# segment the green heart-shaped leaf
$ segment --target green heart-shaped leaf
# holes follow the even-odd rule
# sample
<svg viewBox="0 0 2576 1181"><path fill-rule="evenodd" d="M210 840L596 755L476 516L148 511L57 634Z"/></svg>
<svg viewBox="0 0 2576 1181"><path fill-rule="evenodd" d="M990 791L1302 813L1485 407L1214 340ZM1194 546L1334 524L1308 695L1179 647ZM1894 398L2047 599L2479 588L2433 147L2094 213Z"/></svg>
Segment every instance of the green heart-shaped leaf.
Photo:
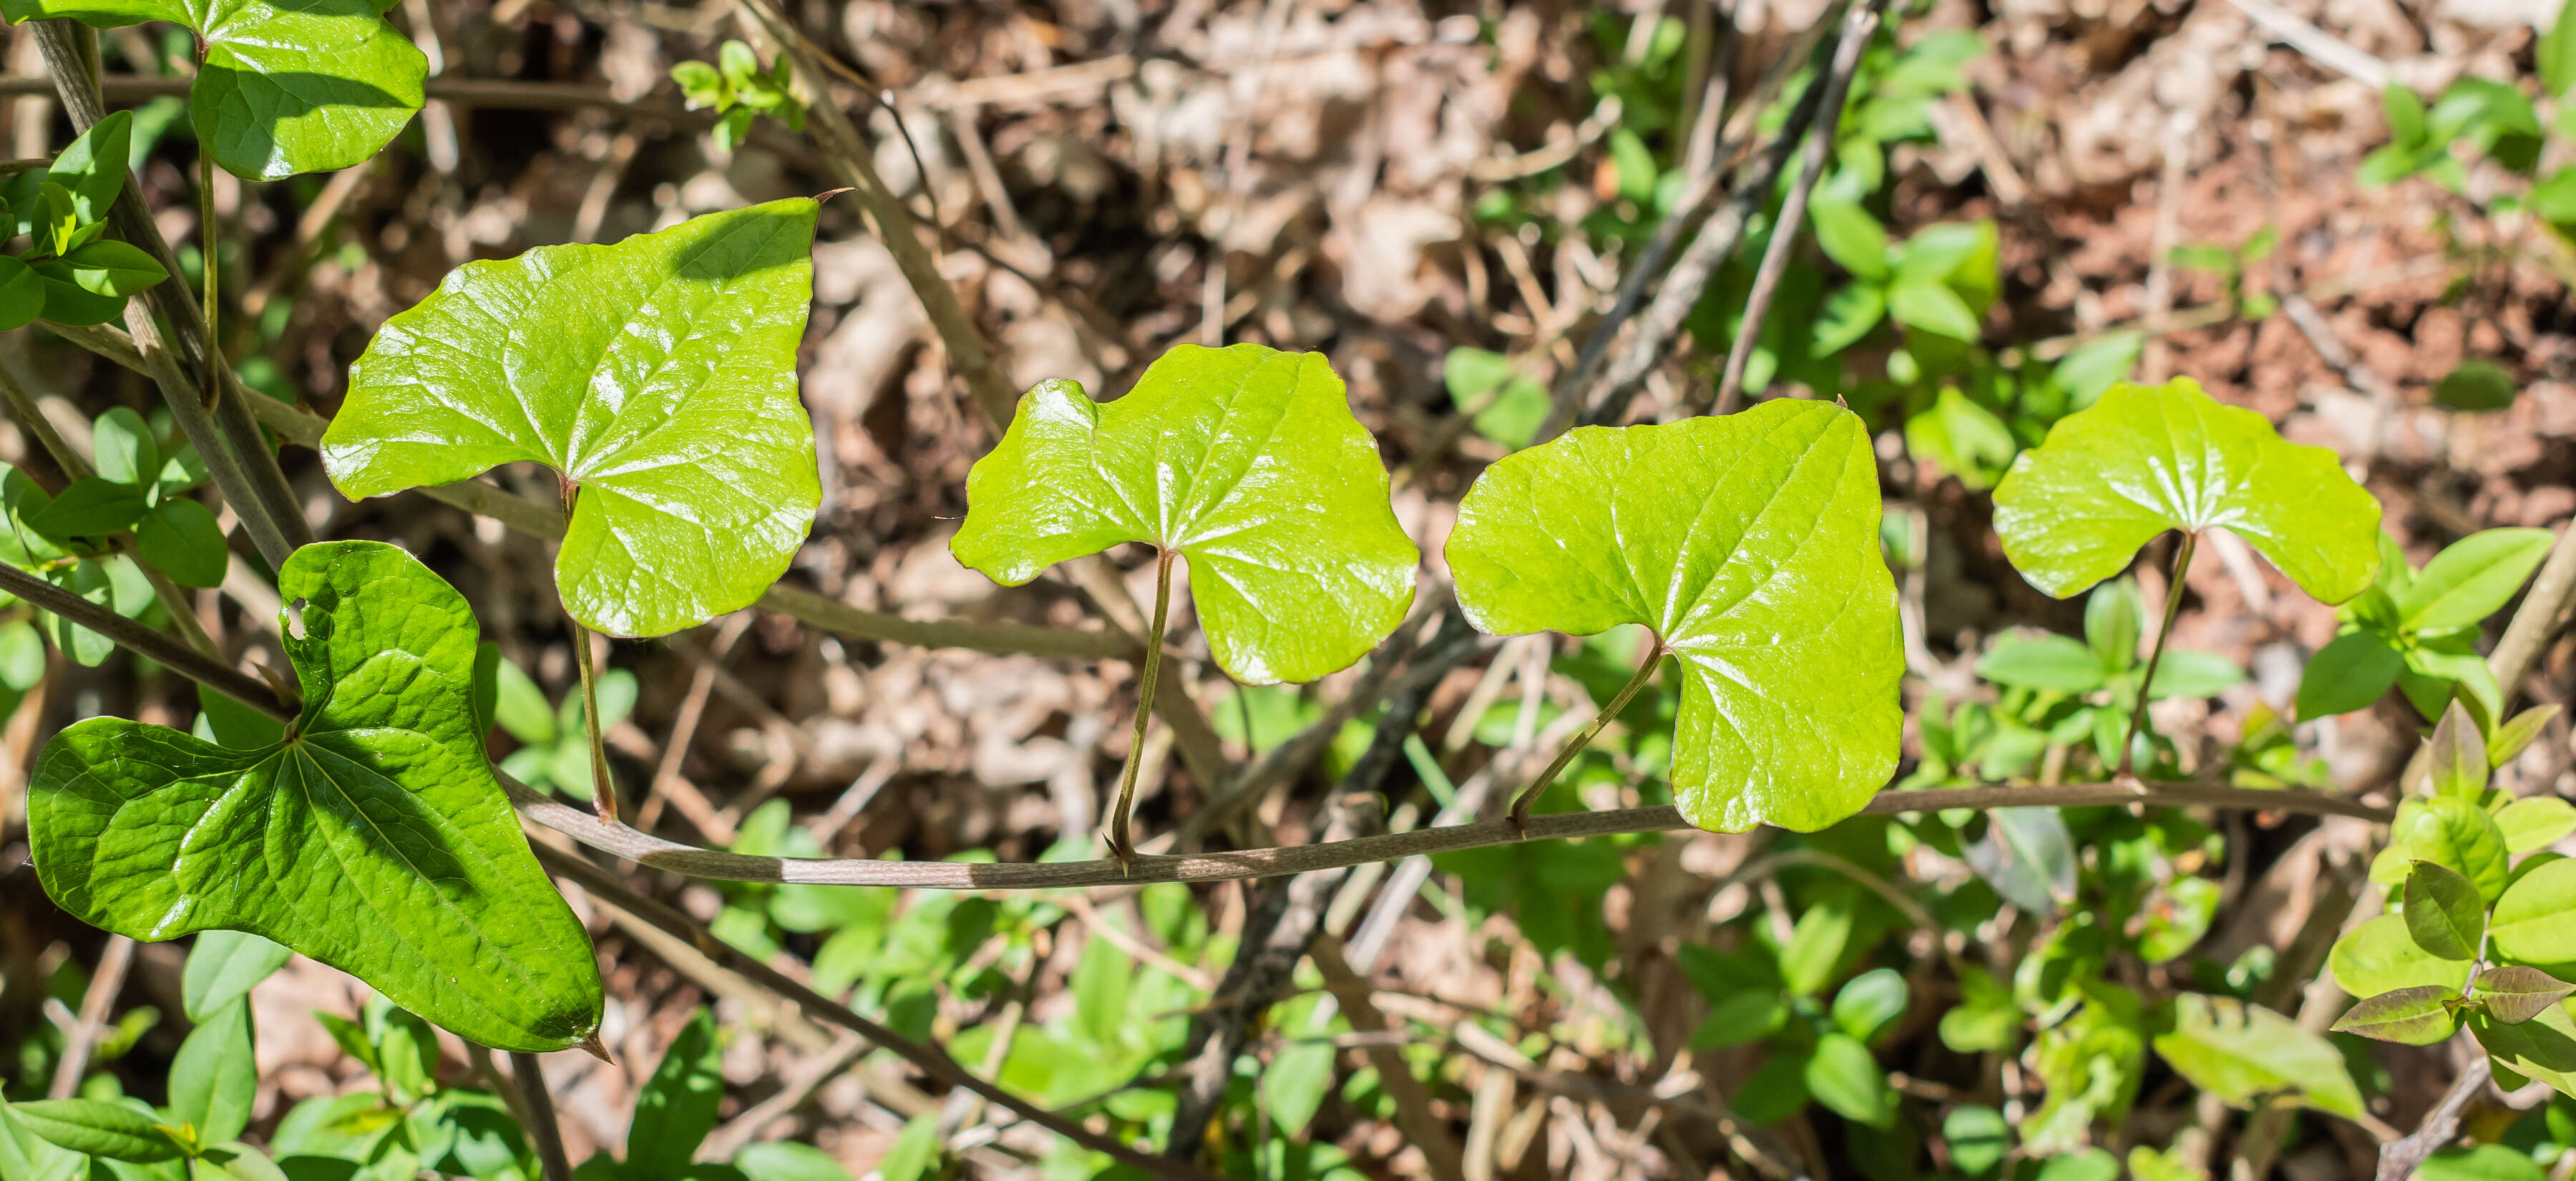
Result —
<svg viewBox="0 0 2576 1181"><path fill-rule="evenodd" d="M537 864L486 758L470 701L478 631L464 597L406 553L384 543L353 541L304 546L280 568L279 590L292 609L280 629L307 703L291 738L261 750L228 749L161 726L97 717L63 730L43 751L28 800L32 852L48 895L75 916L108 930L152 941L218 928L252 931L359 977L387 998L478 1043L528 1052L569 1048L591 1035L602 1015L601 981L586 933Z"/></svg>
<svg viewBox="0 0 2576 1181"><path fill-rule="evenodd" d="M421 107L428 62L421 50L383 19L376 0L27 0L0 0L0 11L13 23L38 18L72 18L94 26L117 27L157 19L190 28L204 41L205 61L191 89L191 121L201 142L211 145L217 162L239 177L265 179L352 167L379 152Z"/></svg>
<svg viewBox="0 0 2576 1181"><path fill-rule="evenodd" d="M2334 1032L2351 1033L2377 1040L2410 1045L2435 1045L2455 1034L2460 1019L2453 1005L2461 995L2454 989L2429 985L2400 989L2368 998L2356 1003L2331 1027Z"/></svg>
<svg viewBox="0 0 2576 1181"><path fill-rule="evenodd" d="M1310 681L1350 665L1397 627L1412 599L1419 552L1396 521L1388 499L1388 474L1375 444L1348 409L1346 389L1323 356L1241 344L1219 349L1180 344L1155 362L1126 396L1103 405L1068 380L1044 381L1025 394L1004 439L972 467L968 480L969 516L950 544L958 560L1006 586L1026 583L1050 565L1128 542L1144 542L1188 558L1193 599L1216 662L1237 681L1254 684Z"/></svg>
<svg viewBox="0 0 2576 1181"><path fill-rule="evenodd" d="M472 263L451 273L432 296L390 319L351 368L349 395L320 442L327 471L343 493L354 499L467 479L499 464L531 460L551 467L580 489L557 561L557 588L570 614L590 629L621 636L663 635L747 606L777 579L802 542L820 498L813 434L797 393L795 362L810 299L814 201L793 199L702 217L615 244L538 247L514 259Z"/></svg>
<svg viewBox="0 0 2576 1181"><path fill-rule="evenodd" d="M2320 602L2340 603L2370 586L2378 564L2379 504L2344 472L2331 450L2285 443L2260 414L2214 402L2196 382L2183 377L2159 386L2116 384L2093 407L2059 420L2042 446L2022 453L1995 492L1995 526L2007 557L2032 585L2054 597L2067 598L2121 571L2148 540L2165 531L2228 527Z"/></svg>
<svg viewBox="0 0 2576 1181"><path fill-rule="evenodd" d="M1686 671L1670 772L1677 804L1694 825L1718 831L1742 831L1763 822L1813 832L1855 813L1886 783L1899 755L1901 657L1894 586L1879 549L1880 493L1867 433L1857 415L1828 403L1783 399L1732 415L1626 428L1582 428L1489 466L1466 496L1446 548L1461 607L1486 633L1596 633L1624 623L1652 628Z"/></svg>

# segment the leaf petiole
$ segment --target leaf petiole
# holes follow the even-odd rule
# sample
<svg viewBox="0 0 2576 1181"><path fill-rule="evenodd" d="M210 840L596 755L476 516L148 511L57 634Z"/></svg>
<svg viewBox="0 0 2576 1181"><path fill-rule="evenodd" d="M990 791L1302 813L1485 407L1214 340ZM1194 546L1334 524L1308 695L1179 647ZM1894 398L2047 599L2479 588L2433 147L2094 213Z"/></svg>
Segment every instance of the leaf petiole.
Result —
<svg viewBox="0 0 2576 1181"><path fill-rule="evenodd" d="M1158 556L1157 582L1153 613L1146 641L1131 745L1122 770L1120 784L1105 836L1113 855L1120 861L1122 868L1131 865L1137 856L1130 831L1134 793L1158 684L1176 551L1164 550Z"/></svg>
<svg viewBox="0 0 2576 1181"><path fill-rule="evenodd" d="M1530 783L1514 801L1509 815L1515 830L1526 835L1529 826L1530 810L1542 792L1607 725L1609 721L1623 711L1635 696L1652 678L1668 650L1660 636L1654 636L1635 674L1583 729L1570 739L1543 772Z"/></svg>
<svg viewBox="0 0 2576 1181"><path fill-rule="evenodd" d="M2123 783L2132 782L2132 753L2145 721L2153 678L2177 616L2185 585L2185 578L2196 549L2197 532L2184 531L2171 569L2162 619L2148 661L2143 670L2129 726L2123 740L2113 781Z"/></svg>
<svg viewBox="0 0 2576 1181"><path fill-rule="evenodd" d="M605 755L604 740L597 690L597 675L592 649L592 632L565 606L565 618L571 631L583 702L583 721L593 776L593 803L595 812L604 823L616 823L619 816L613 781ZM562 478L561 485L565 518L571 519L580 485L568 478Z"/></svg>

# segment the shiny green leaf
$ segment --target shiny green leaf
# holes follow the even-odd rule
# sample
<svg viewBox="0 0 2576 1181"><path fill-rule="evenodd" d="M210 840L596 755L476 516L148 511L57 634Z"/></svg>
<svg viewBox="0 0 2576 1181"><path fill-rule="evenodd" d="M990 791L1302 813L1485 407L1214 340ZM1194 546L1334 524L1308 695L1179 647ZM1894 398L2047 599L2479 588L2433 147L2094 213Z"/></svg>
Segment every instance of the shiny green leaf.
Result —
<svg viewBox="0 0 2576 1181"><path fill-rule="evenodd" d="M32 851L45 891L72 915L109 930L152 941L220 927L253 931L359 977L392 1001L485 1045L524 1051L564 1049L591 1035L601 1017L602 985L586 933L535 861L481 747L470 702L478 630L463 597L405 552L378 542L306 545L280 569L279 591L292 608L280 628L307 705L291 739L263 750L227 749L174 730L115 718L91 718L59 733L41 755L28 801Z"/></svg>
<svg viewBox="0 0 2576 1181"><path fill-rule="evenodd" d="M111 239L99 239L77 248L61 260L79 286L96 295L121 299L141 291L168 278L168 274L151 255L133 245Z"/></svg>
<svg viewBox="0 0 2576 1181"><path fill-rule="evenodd" d="M795 362L809 303L815 202L796 199L704 216L615 244L543 246L512 259L472 263L451 273L434 295L388 321L351 369L349 395L321 441L325 466L340 491L354 499L462 480L511 461L541 462L579 487L556 567L556 585L566 609L588 628L618 636L664 635L749 605L777 579L803 540L820 495L812 432L797 393Z"/></svg>
<svg viewBox="0 0 2576 1181"><path fill-rule="evenodd" d="M188 27L202 39L205 59L190 90L191 120L199 140L212 146L218 164L247 179L277 179L298 173L336 170L360 164L385 147L421 106L428 61L420 49L382 18L376 0L236 0L0 0L0 12L14 23L34 18L68 17L99 27L117 27L151 19Z"/></svg>
<svg viewBox="0 0 2576 1181"><path fill-rule="evenodd" d="M1236 680L1252 684L1310 681L1352 664L1393 630L1411 602L1419 552L1393 517L1384 464L1373 439L1350 413L1346 388L1323 356L1241 344L1222 349L1178 345L1152 365L1126 396L1102 405L1069 380L1044 381L1026 393L1004 439L969 471L967 519L950 544L959 561L1005 585L1023 585L1049 566L1129 541L1186 557L1194 602L1215 661Z"/></svg>
<svg viewBox="0 0 2576 1181"><path fill-rule="evenodd" d="M1684 670L1670 778L1681 813L1703 829L1740 832L1762 823L1813 832L1856 812L1885 784L1896 763L1902 718L1895 691L1903 673L1893 583L1878 546L1880 495L1869 439L1858 416L1830 403L1780 398L1732 415L1626 428L1581 428L1488 467L1464 499L1446 551L1461 606L1476 627L1493 635L1556 631L1588 636L1622 624L1646 624L1669 648Z"/></svg>
<svg viewBox="0 0 2576 1181"><path fill-rule="evenodd" d="M9 1110L22 1126L56 1145L92 1156L133 1163L149 1163L177 1158L180 1152L151 1117L122 1103L91 1099L62 1099L13 1104Z"/></svg>
<svg viewBox="0 0 2576 1181"><path fill-rule="evenodd" d="M2023 453L1995 492L1995 526L2008 559L2036 588L2066 598L2120 572L2146 542L2164 531L2230 528L2320 602L2339 603L2369 587L2378 564L2379 503L2343 472L2337 457L2325 448L2288 444L2258 413L2216 403L2189 378L2159 386L2115 385L2091 408L2058 421L2043 446Z"/></svg>

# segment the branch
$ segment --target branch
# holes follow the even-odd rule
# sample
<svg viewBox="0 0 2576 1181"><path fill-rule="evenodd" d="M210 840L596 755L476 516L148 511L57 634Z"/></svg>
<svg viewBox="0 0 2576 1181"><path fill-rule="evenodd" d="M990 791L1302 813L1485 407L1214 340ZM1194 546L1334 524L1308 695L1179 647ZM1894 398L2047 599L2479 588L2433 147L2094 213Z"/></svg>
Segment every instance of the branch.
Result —
<svg viewBox="0 0 2576 1181"><path fill-rule="evenodd" d="M1688 830L1693 826L1670 806L1532 816L1525 838L1507 819L1305 845L1183 855L1141 855L1124 867L1116 858L1052 863L889 862L870 859L795 859L720 852L685 845L609 823L502 778L523 816L588 846L643 866L713 880L788 882L969 890L1031 890L1253 879L1541 840ZM2259 790L2190 783L2147 783L2142 790L2109 783L2050 786L2000 786L1920 791L1883 790L1860 814L1883 815L1938 809L2055 806L2205 807L2348 816L2385 824L2394 813L2343 797L2301 790Z"/></svg>
<svg viewBox="0 0 2576 1181"><path fill-rule="evenodd" d="M101 635L116 644L282 720L291 719L294 712L279 703L276 692L267 683L231 667L172 636L128 618L28 572L0 562L0 589Z"/></svg>
<svg viewBox="0 0 2576 1181"><path fill-rule="evenodd" d="M539 1156L544 1181L571 1181L573 1174L562 1138L559 1122L537 1055L523 1052L511 1052L511 1085L519 1102L526 1108L524 1124Z"/></svg>
<svg viewBox="0 0 2576 1181"><path fill-rule="evenodd" d="M2482 1051L2475 1053L2469 1064L2415 1132L2382 1145L2374 1181L2407 1181L2426 1159L2456 1136L2464 1109L2493 1079L2489 1057Z"/></svg>
<svg viewBox="0 0 2576 1181"><path fill-rule="evenodd" d="M598 905L624 912L694 946L713 959L795 1004L815 1020L838 1026L880 1045L944 1084L965 1088L1030 1122L1144 1172L1171 1181L1216 1181L1209 1175L1186 1164L1145 1153L1020 1098L969 1071L940 1050L907 1037L813 991L760 960L718 940L708 928L667 905L631 891L606 870L573 853L558 850L542 843L531 843L532 851L550 870L582 887Z"/></svg>
<svg viewBox="0 0 2576 1181"><path fill-rule="evenodd" d="M1845 101L1862 52L1880 22L1880 9L1874 5L1850 10L1824 85L1824 94L1794 181L1770 232L1770 237L1745 303L1735 339L1727 357L1715 403L1715 414L1732 414L1741 398L1745 375L1752 352L1795 247L1810 196L1833 151Z"/></svg>

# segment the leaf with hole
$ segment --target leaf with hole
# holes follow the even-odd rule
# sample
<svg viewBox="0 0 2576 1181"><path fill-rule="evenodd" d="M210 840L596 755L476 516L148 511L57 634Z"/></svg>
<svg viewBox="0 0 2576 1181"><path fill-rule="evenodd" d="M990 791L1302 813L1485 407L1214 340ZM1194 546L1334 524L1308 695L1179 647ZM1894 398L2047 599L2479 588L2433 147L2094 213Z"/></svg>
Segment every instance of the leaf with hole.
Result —
<svg viewBox="0 0 2576 1181"><path fill-rule="evenodd" d="M821 495L812 432L797 392L796 359L810 297L815 202L798 198L702 217L614 244L543 246L512 259L471 263L450 273L435 294L387 321L351 369L349 395L320 442L326 470L344 495L359 498L467 479L503 463L544 463L578 489L556 564L556 585L566 609L587 628L617 636L665 635L749 605L779 577L801 544Z"/></svg>
<svg viewBox="0 0 2576 1181"><path fill-rule="evenodd" d="M2460 997L2458 990L2429 985L2396 990L2360 1000L2331 1027L2334 1032L2349 1033L2377 1040L2409 1045L2435 1045L2456 1033L2460 1019L2454 1004Z"/></svg>
<svg viewBox="0 0 2576 1181"><path fill-rule="evenodd" d="M1192 597L1216 662L1235 680L1252 684L1310 681L1352 664L1394 630L1412 600L1419 552L1393 516L1385 466L1374 441L1351 414L1344 385L1323 356L1241 344L1222 349L1178 345L1148 368L1133 390L1113 403L1096 403L1073 381L1044 381L1025 394L1003 440L969 471L967 520L950 542L957 559L1005 586L1025 584L1051 565L1131 541L1187 558Z"/></svg>
<svg viewBox="0 0 2576 1181"><path fill-rule="evenodd" d="M2362 1113L2362 1101L2341 1054L2330 1042L2271 1009L2229 998L2186 993L2173 998L2171 1026L2152 1040L2155 1050L2187 1080L2234 1106L2250 1107L2266 1100L2289 1099L2332 1115L2354 1118Z"/></svg>
<svg viewBox="0 0 2576 1181"><path fill-rule="evenodd" d="M180 25L196 33L205 48L202 66L190 88L190 120L200 142L210 145L219 164L239 177L272 180L304 172L331 171L361 164L386 146L421 106L428 64L424 53L383 18L377 0L66 0L0 0L0 10L13 24L39 18L71 18L96 27L120 27L154 19Z"/></svg>
<svg viewBox="0 0 2576 1181"><path fill-rule="evenodd" d="M2504 965L2484 968L2475 977L2475 990L2485 1012L2499 1022L2510 1025L2527 1022L2575 992L2576 988L2536 968L2522 965Z"/></svg>
<svg viewBox="0 0 2576 1181"><path fill-rule="evenodd" d="M2193 532L2223 526L2241 537L2310 595L2325 603L2340 603L2369 587L2378 564L2379 504L2344 472L2333 451L2286 443L2260 414L2216 402L2187 377L2160 386L2114 385L2094 406L2059 421L2042 446L2022 453L1995 492L1995 526L2007 557L2032 585L2058 598L2069 597L2124 569L2144 543L2166 530Z"/></svg>
<svg viewBox="0 0 2576 1181"><path fill-rule="evenodd" d="M1678 807L1693 824L1716 831L1744 831L1761 822L1811 832L1853 814L1873 796L1894 769L1902 717L1895 692L1903 672L1893 583L1878 546L1880 495L1869 439L1858 416L1830 403L1781 398L1732 415L1626 428L1582 428L1489 466L1465 496L1445 550L1469 621L1490 635L1558 631L1587 636L1623 624L1645 624L1667 646L1684 671L1670 776Z"/></svg>
<svg viewBox="0 0 2576 1181"><path fill-rule="evenodd" d="M601 1017L601 981L586 934L535 861L482 749L470 700L478 630L463 597L401 549L370 541L304 546L280 570L279 593L303 607L279 627L307 704L289 739L263 750L228 749L161 726L97 717L63 730L42 752L29 797L30 842L41 882L55 902L90 924L155 941L217 928L252 931L359 977L387 998L475 1042L527 1052L568 1048L590 1036Z"/></svg>

